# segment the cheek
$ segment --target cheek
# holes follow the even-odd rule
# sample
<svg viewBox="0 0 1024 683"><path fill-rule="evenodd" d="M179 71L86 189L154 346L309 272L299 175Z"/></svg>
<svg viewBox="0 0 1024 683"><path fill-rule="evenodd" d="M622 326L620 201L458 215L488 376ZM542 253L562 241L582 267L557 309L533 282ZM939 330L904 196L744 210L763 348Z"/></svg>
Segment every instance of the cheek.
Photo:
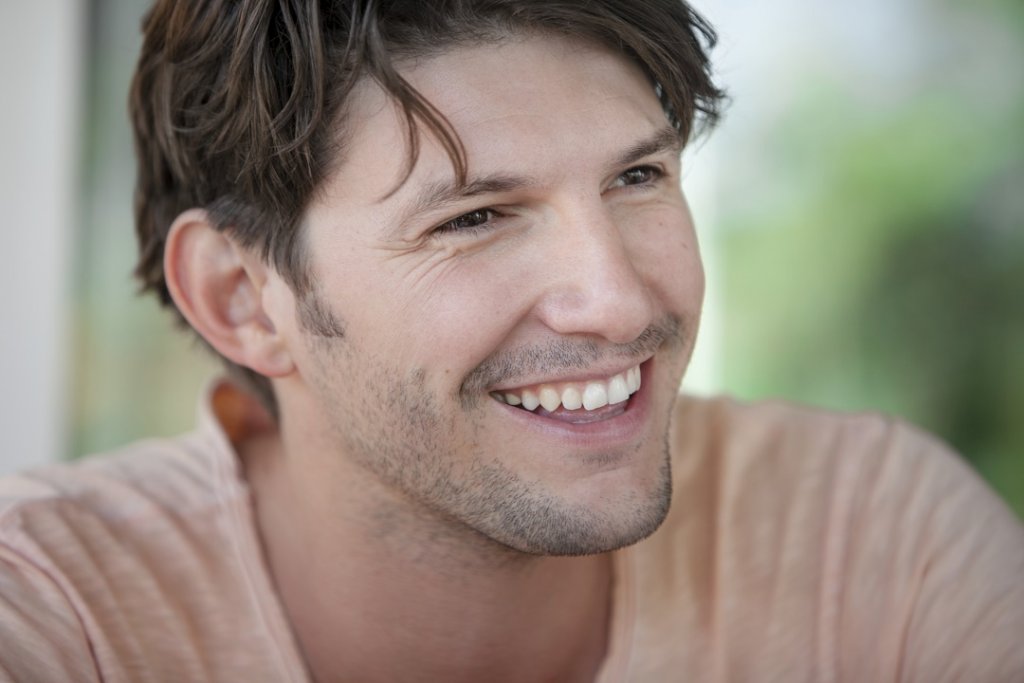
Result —
<svg viewBox="0 0 1024 683"><path fill-rule="evenodd" d="M389 320L390 330L396 325L414 334L411 345L405 344L421 364L443 367L448 371L463 374L486 358L506 339L528 308L528 288L521 282L525 267L507 254L480 254L448 264L413 282L404 291Z"/></svg>
<svg viewBox="0 0 1024 683"><path fill-rule="evenodd" d="M635 268L655 295L672 310L687 317L696 316L702 304L704 292L704 271L695 234L688 215L677 212L665 212L649 216L641 223L642 227L631 232L627 244Z"/></svg>

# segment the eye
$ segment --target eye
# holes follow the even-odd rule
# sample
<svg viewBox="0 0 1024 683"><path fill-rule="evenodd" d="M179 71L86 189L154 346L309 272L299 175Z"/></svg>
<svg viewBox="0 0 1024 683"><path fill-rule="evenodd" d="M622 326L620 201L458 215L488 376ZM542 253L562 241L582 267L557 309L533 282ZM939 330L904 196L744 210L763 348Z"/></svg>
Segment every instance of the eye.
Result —
<svg viewBox="0 0 1024 683"><path fill-rule="evenodd" d="M644 165L631 168L619 175L613 183L611 187L620 187L641 185L653 183L663 176L663 172L659 168L649 165Z"/></svg>
<svg viewBox="0 0 1024 683"><path fill-rule="evenodd" d="M436 227L433 232L436 233L472 233L486 230L491 222L498 214L493 209L485 208L471 211L450 220Z"/></svg>

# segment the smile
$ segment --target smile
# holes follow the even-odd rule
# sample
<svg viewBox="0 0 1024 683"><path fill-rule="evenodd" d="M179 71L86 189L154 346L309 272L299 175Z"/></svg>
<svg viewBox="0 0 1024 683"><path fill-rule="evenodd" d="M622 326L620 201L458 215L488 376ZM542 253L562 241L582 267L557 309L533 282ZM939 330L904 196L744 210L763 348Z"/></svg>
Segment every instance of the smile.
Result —
<svg viewBox="0 0 1024 683"><path fill-rule="evenodd" d="M566 411L594 411L605 407L623 403L641 387L641 373L639 364L625 371L604 379L591 380L584 382L565 382L540 384L533 387L491 393L492 397L505 404L522 408L532 412L540 407L550 414L562 408Z"/></svg>

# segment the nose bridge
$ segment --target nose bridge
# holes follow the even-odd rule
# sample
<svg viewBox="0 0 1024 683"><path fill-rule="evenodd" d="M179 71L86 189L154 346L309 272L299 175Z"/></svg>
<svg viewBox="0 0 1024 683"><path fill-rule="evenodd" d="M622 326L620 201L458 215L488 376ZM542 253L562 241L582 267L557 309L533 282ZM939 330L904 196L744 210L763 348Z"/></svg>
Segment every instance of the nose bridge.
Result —
<svg viewBox="0 0 1024 683"><path fill-rule="evenodd" d="M627 343L636 339L652 321L654 305L635 253L631 253L622 231L625 226L618 225L613 214L599 197L578 197L567 203L558 214L557 224L553 228L557 252L558 274L546 296L544 311L548 326L561 334L587 334L601 336L614 343Z"/></svg>

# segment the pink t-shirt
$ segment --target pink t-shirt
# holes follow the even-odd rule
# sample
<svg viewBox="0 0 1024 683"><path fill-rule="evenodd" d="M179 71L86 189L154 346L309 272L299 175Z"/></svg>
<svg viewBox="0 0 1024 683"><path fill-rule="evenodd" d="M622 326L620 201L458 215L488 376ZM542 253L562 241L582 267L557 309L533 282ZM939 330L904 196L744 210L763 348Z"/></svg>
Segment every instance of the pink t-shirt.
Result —
<svg viewBox="0 0 1024 683"><path fill-rule="evenodd" d="M615 554L615 588L609 650L598 683L696 681L915 681L1024 682L1024 527L959 459L932 438L880 416L840 416L779 403L752 404L682 398L673 430L675 492L670 517L652 538ZM197 432L179 439L146 441L104 456L0 480L0 680L24 682L155 681L306 682L309 676L262 558L249 496L229 437L239 427L230 414L230 388L214 384L202 403Z"/></svg>

